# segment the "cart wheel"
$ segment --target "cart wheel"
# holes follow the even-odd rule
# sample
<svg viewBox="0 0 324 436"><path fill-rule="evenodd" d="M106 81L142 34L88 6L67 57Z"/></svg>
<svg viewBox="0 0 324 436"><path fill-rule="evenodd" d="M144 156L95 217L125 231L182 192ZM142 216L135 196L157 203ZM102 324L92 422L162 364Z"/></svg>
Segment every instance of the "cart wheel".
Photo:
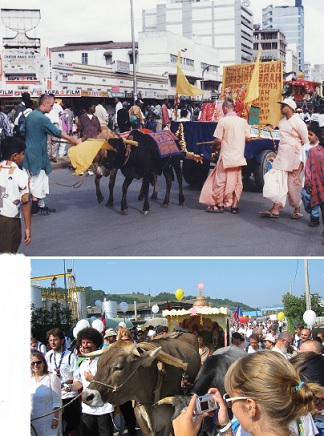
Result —
<svg viewBox="0 0 324 436"><path fill-rule="evenodd" d="M188 185L195 186L201 188L205 181L209 173L210 163L208 159L204 159L203 163L197 163L192 160L185 160L184 159L182 169L184 179Z"/></svg>
<svg viewBox="0 0 324 436"><path fill-rule="evenodd" d="M273 151L269 150L265 150L260 153L260 161L261 161L260 165L256 165L253 172L254 174L255 182L259 190L262 191L264 183L264 176L272 167L273 161L274 161L276 157L276 153Z"/></svg>

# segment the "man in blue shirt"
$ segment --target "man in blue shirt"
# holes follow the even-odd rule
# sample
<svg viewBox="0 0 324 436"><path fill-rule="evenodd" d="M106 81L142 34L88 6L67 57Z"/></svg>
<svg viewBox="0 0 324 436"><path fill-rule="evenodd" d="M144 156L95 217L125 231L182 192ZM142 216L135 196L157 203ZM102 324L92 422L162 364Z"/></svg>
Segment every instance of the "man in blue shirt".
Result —
<svg viewBox="0 0 324 436"><path fill-rule="evenodd" d="M32 197L32 215L39 215L43 214L47 215L51 211L56 211L45 206L43 201L43 207L39 207L39 200L44 199L49 192L49 188L48 175L51 173L52 169L47 152L47 135L49 134L56 137L65 139L75 146L81 141L76 138L66 134L53 125L49 118L45 114L50 112L54 104L54 97L43 93L39 100L39 105L38 109L29 114L25 121L26 137L26 151L23 166L28 172L30 179L30 190Z"/></svg>

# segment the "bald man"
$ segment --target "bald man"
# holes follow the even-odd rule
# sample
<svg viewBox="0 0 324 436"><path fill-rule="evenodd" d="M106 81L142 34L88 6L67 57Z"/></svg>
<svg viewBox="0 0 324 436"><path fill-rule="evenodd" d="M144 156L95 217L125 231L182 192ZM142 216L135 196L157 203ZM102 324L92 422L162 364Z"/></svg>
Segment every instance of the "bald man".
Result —
<svg viewBox="0 0 324 436"><path fill-rule="evenodd" d="M300 347L300 352L310 352L308 351L314 352L318 354L322 354L323 350L322 344L319 341L315 340L308 340L304 342L303 342Z"/></svg>
<svg viewBox="0 0 324 436"><path fill-rule="evenodd" d="M311 339L311 333L310 329L306 328L301 330L300 338L301 340L301 344Z"/></svg>

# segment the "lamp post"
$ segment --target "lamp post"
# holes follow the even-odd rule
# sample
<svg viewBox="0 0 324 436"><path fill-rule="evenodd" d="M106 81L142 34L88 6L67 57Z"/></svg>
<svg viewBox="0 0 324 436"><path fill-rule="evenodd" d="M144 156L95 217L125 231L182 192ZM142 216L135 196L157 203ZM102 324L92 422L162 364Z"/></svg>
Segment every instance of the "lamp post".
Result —
<svg viewBox="0 0 324 436"><path fill-rule="evenodd" d="M133 67L133 84L134 96L133 94L134 105L137 98L137 87L136 68L136 58L135 45L134 26L134 21L133 4L133 0L130 0L131 14L131 29L132 47Z"/></svg>

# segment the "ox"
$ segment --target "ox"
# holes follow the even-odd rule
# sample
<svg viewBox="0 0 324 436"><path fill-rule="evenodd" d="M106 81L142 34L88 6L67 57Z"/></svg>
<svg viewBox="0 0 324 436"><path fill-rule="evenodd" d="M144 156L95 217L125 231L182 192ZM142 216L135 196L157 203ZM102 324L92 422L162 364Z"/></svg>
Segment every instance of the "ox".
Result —
<svg viewBox="0 0 324 436"><path fill-rule="evenodd" d="M177 154L165 157L161 157L156 143L153 137L138 130L133 130L129 136L129 140L134 140L137 144L134 143L129 146L120 138L116 138L108 139L108 143L112 147L107 151L107 155L102 162L106 172L110 172L115 169L120 169L125 178L122 189L121 213L126 214L128 209L127 202L127 190L134 178L138 179L143 178L141 193L144 199L142 214L148 214L150 209L148 197L149 183L153 180L154 176L163 174L166 180L166 193L161 207L167 207L170 200L170 193L172 182L174 177L173 170L175 171L177 177L179 188L179 204L184 205L185 200L182 187L182 177L181 162L184 157L177 148ZM102 194L97 190L97 199L102 198Z"/></svg>
<svg viewBox="0 0 324 436"><path fill-rule="evenodd" d="M90 385L83 391L82 402L95 407L107 402L116 405L122 404L130 400L135 400L135 414L144 436L157 435L164 427L166 436L171 432L171 419L173 412L173 407L167 404L158 407L154 406L157 401L165 397L182 394L181 381L185 370L187 380L193 382L200 368L200 359L196 336L189 333L172 333L164 336L160 335L150 343L142 342L136 345L125 341L118 341L111 345L102 354L98 362L98 370Z"/></svg>

